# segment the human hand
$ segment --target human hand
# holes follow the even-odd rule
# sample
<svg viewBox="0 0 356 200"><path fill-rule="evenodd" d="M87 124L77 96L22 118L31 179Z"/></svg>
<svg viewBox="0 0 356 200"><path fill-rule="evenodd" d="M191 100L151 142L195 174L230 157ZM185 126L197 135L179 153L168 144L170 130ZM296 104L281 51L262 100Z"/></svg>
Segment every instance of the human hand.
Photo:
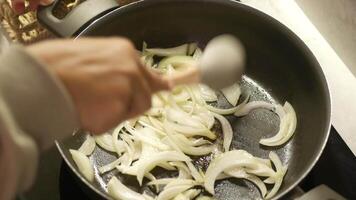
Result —
<svg viewBox="0 0 356 200"><path fill-rule="evenodd" d="M49 5L55 1L53 0L29 0L29 6L30 10L36 10L39 5L43 5L44 6ZM12 7L16 13L21 14L25 11L25 5L24 1L26 0L11 0L12 6Z"/></svg>
<svg viewBox="0 0 356 200"><path fill-rule="evenodd" d="M93 133L102 133L112 128L122 121L133 117L142 113L151 107L151 95L155 92L168 89L170 88L169 83L160 76L143 66L134 47L128 40L121 38L110 38L108 39L91 39L65 40L57 40L44 42L27 47L27 50L31 55L45 63L52 72L61 80L72 97L73 101L78 112L82 128Z"/></svg>

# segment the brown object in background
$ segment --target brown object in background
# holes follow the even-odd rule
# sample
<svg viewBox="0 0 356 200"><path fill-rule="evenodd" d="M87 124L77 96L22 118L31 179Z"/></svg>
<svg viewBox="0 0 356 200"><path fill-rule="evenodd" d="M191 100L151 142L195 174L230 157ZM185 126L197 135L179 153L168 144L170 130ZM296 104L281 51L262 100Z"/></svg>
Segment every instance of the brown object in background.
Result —
<svg viewBox="0 0 356 200"><path fill-rule="evenodd" d="M4 33L10 40L14 42L18 42L24 44L29 44L46 39L55 37L51 32L47 30L38 23L37 20L36 12L31 11L27 11L23 14L19 15L14 12L11 8L11 4L10 0L7 0L0 3L0 24L4 31ZM59 4L58 4L54 10L54 15L59 18L64 18L74 7L78 5L85 0L60 0ZM123 5L137 1L138 0L117 0L121 6Z"/></svg>

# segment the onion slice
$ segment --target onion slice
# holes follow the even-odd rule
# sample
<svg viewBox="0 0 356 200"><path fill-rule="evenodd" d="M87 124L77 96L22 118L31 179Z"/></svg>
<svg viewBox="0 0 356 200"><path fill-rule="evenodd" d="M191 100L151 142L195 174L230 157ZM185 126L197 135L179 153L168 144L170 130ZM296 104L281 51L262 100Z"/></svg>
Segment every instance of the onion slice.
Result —
<svg viewBox="0 0 356 200"><path fill-rule="evenodd" d="M184 44L179 46L168 48L163 48L165 49L159 48L146 48L145 51L146 53L155 55L160 56L172 56L185 55L189 55L193 54L194 50L195 52L197 48L197 44L195 43L187 43L189 44Z"/></svg>
<svg viewBox="0 0 356 200"><path fill-rule="evenodd" d="M142 195L130 189L123 184L114 176L111 179L107 184L108 190L109 195L113 197L114 199L119 200L145 200L145 197Z"/></svg>
<svg viewBox="0 0 356 200"><path fill-rule="evenodd" d="M94 138L97 144L102 148L108 151L112 152L116 152L116 150L113 143L113 139L112 135L111 135L107 133L104 134L96 136L94 136Z"/></svg>
<svg viewBox="0 0 356 200"><path fill-rule="evenodd" d="M236 83L228 87L221 90L221 91L227 100L232 106L236 106L240 97L241 93L241 89L239 84Z"/></svg>
<svg viewBox="0 0 356 200"><path fill-rule="evenodd" d="M242 150L231 150L233 151L226 152L220 155L212 161L211 162L207 170L205 175L204 186L205 188L209 193L214 194L214 185L215 181L219 175L221 173L228 169L246 167L251 167L255 166L259 164L256 159L252 159L245 155L249 154L248 153Z"/></svg>
<svg viewBox="0 0 356 200"><path fill-rule="evenodd" d="M94 181L94 170L91 164L89 159L86 155L79 151L70 149L71 150L69 150L71 154L73 159L79 170L87 180L92 181L90 182Z"/></svg>
<svg viewBox="0 0 356 200"><path fill-rule="evenodd" d="M216 200L212 197L208 196L200 196L195 199L197 200Z"/></svg>
<svg viewBox="0 0 356 200"><path fill-rule="evenodd" d="M269 156L273 163L276 169L276 173L277 175L273 178L275 178L275 182L273 187L271 191L267 194L266 199L269 199L273 197L278 191L282 183L284 176L285 175L287 170L287 166L283 166L281 161L276 153L271 151L269 155Z"/></svg>
<svg viewBox="0 0 356 200"><path fill-rule="evenodd" d="M215 146L213 145L196 147L189 144L190 142L185 136L176 134L178 135L172 135L173 138L175 143L180 149L183 152L188 155L200 156L209 154L214 150Z"/></svg>
<svg viewBox="0 0 356 200"><path fill-rule="evenodd" d="M175 69L178 68L178 69L184 67L190 66L194 64L196 61L190 56L169 56L171 57L167 57L163 59L162 59L158 65L158 68L163 69L167 68L168 65L172 65Z"/></svg>
<svg viewBox="0 0 356 200"><path fill-rule="evenodd" d="M218 119L221 124L222 128L223 136L223 147L225 152L229 151L233 137L233 131L231 126L229 122L226 118L221 115L215 113L213 114L216 119Z"/></svg>
<svg viewBox="0 0 356 200"><path fill-rule="evenodd" d="M229 108L219 108L209 105L204 106L209 110L215 113L223 115L227 115L236 113L239 110L244 107L247 103L249 99L249 94L244 100L242 103L235 107Z"/></svg>
<svg viewBox="0 0 356 200"><path fill-rule="evenodd" d="M199 84L199 89L201 97L207 102L214 102L218 100L218 98L214 90L213 90L207 86L202 84Z"/></svg>
<svg viewBox="0 0 356 200"><path fill-rule="evenodd" d="M261 101L254 101L246 104L234 113L235 116L239 117L244 116L248 114L253 110L262 108L265 109L271 110L275 109L275 105L267 102Z"/></svg>
<svg viewBox="0 0 356 200"><path fill-rule="evenodd" d="M87 136L86 134L86 139L79 149L77 150L87 156L91 155L93 152L95 148L96 144L95 140L92 136L88 134Z"/></svg>
<svg viewBox="0 0 356 200"><path fill-rule="evenodd" d="M188 180L181 179L177 179L166 185L166 186L162 192L158 195L157 200L167 200L171 199L175 197L179 194L195 186L196 185L195 181L187 179Z"/></svg>
<svg viewBox="0 0 356 200"><path fill-rule="evenodd" d="M274 136L269 138L262 139L260 140L260 144L268 146L277 146L282 145L288 141L293 135L295 131L297 123L297 119L296 114L292 106L289 102L285 102L283 108L279 105L280 106L276 107L276 112L280 119L280 124L278 133Z"/></svg>
<svg viewBox="0 0 356 200"><path fill-rule="evenodd" d="M245 170L240 169L239 170L235 170L225 171L225 175L226 174L232 177L245 179L251 182L255 185L256 185L259 190L260 190L262 197L265 197L267 193L267 189L266 186L261 179L254 175L249 174L244 171Z"/></svg>
<svg viewBox="0 0 356 200"><path fill-rule="evenodd" d="M119 159L123 157L120 157L120 158L110 163L101 167L98 169L101 174L103 174L114 169L115 169L115 167L119 165L122 161L122 159Z"/></svg>
<svg viewBox="0 0 356 200"><path fill-rule="evenodd" d="M143 176L154 168L160 163L172 161L190 161L190 158L184 155L185 154L178 153L174 151L168 151L164 152L161 152L144 159L141 160L143 161L139 163L137 167L138 170L137 175L137 179L140 185L142 185Z"/></svg>

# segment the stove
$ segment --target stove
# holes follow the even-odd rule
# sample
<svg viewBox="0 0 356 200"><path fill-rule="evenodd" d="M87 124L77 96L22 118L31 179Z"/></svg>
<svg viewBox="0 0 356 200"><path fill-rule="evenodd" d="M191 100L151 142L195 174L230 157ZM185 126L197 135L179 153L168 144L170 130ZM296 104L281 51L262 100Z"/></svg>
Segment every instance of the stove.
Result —
<svg viewBox="0 0 356 200"><path fill-rule="evenodd" d="M321 157L315 167L299 186L298 188L287 195L284 199L292 199L300 194L300 189L307 191L321 184L325 184L348 199L356 199L356 191L354 188L356 185L356 158L338 134L334 128L332 128L327 145ZM32 190L17 198L20 200L65 200L73 199L87 200L103 200L96 193L91 191L83 184L81 184L79 179L71 172L69 168L61 158L59 153L55 147L42 156L42 160L40 162L38 178Z"/></svg>

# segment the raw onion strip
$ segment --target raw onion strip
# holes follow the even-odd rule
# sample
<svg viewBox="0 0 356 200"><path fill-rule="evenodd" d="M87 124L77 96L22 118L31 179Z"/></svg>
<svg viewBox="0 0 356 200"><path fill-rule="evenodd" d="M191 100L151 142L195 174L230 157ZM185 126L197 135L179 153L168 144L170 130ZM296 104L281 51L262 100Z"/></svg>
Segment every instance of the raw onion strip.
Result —
<svg viewBox="0 0 356 200"><path fill-rule="evenodd" d="M111 178L107 185L108 189L108 194L117 200L145 200L145 197L142 195L130 189L123 184L122 184L115 176Z"/></svg>
<svg viewBox="0 0 356 200"><path fill-rule="evenodd" d="M70 149L69 151L71 154L73 159L79 170L83 175L85 178L91 182L94 180L94 170L91 164L89 159L86 155L79 151Z"/></svg>
<svg viewBox="0 0 356 200"><path fill-rule="evenodd" d="M227 100L232 106L236 106L240 97L241 93L241 90L239 84L236 83L228 87L221 90L221 91Z"/></svg>
<svg viewBox="0 0 356 200"><path fill-rule="evenodd" d="M253 101L246 104L234 113L235 116L239 117L244 116L248 114L253 110L262 108L263 109L273 110L275 109L275 105L267 102L261 101Z"/></svg>
<svg viewBox="0 0 356 200"><path fill-rule="evenodd" d="M95 148L96 144L95 140L92 136L88 134L87 136L86 134L86 139L79 149L77 150L87 156L91 155L93 152Z"/></svg>
<svg viewBox="0 0 356 200"><path fill-rule="evenodd" d="M244 100L242 103L235 107L231 108L225 108L227 109L221 108L219 108L209 105L204 106L209 110L215 113L223 115L227 115L236 113L236 112L242 108L243 108L244 105L247 104L247 103L249 99L249 94Z"/></svg>
<svg viewBox="0 0 356 200"><path fill-rule="evenodd" d="M213 114L216 119L218 119L221 124L222 128L223 136L223 147L225 152L229 151L233 137L233 131L231 126L229 122L226 118L221 115L215 113Z"/></svg>
<svg viewBox="0 0 356 200"><path fill-rule="evenodd" d="M289 102L285 102L283 108L279 107L279 111L276 107L276 112L280 118L280 125L279 132L274 136L270 138L265 138L260 140L260 144L262 144L268 146L277 146L285 144L293 135L295 131L297 123L297 119L296 114L293 108Z"/></svg>

